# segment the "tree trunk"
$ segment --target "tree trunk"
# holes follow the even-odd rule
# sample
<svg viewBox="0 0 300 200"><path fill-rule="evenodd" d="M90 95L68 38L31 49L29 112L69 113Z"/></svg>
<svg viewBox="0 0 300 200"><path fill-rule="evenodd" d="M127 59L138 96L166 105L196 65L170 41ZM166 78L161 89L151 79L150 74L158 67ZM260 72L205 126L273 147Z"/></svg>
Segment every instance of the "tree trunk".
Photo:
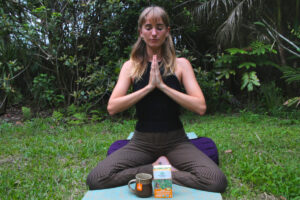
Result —
<svg viewBox="0 0 300 200"><path fill-rule="evenodd" d="M282 19L281 0L277 0L277 26L279 33L283 34L284 36L282 24ZM278 50L281 62L281 65L286 65L286 61L284 49L282 47L278 46Z"/></svg>
<svg viewBox="0 0 300 200"><path fill-rule="evenodd" d="M0 117L1 115L6 113L6 110L8 99L6 94L4 98L5 99L0 99ZM3 96L4 96L4 95L0 95Z"/></svg>

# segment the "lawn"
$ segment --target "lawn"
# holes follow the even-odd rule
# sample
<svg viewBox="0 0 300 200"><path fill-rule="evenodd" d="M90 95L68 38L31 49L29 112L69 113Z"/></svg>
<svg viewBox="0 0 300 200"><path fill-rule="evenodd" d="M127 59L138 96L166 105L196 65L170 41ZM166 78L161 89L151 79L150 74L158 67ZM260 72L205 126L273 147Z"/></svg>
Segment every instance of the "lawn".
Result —
<svg viewBox="0 0 300 200"><path fill-rule="evenodd" d="M98 161L105 158L107 150L112 142L119 139L125 139L134 127L135 121L116 118L109 119L101 122L82 125L73 125L59 124L50 118L43 119L39 118L17 125L0 121L0 200L19 199L81 199L87 190L85 179L90 170L96 165ZM199 136L211 137L215 142L219 150L220 166L228 178L229 185L222 199L277 199L282 200L287 199L300 200L300 172L299 168L300 162L300 119L283 119L256 114L249 112L242 112L237 114L225 115L214 115L198 116L191 114L185 114L182 118L187 133L193 131Z"/></svg>

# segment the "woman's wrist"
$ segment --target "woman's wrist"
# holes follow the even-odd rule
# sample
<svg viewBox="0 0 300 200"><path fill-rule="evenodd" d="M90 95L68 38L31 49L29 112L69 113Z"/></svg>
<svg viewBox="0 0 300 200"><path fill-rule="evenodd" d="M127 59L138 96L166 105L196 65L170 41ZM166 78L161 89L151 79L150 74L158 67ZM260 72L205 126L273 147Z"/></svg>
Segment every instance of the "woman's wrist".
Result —
<svg viewBox="0 0 300 200"><path fill-rule="evenodd" d="M155 89L155 86L151 84L148 84L145 88L147 92L150 92Z"/></svg>
<svg viewBox="0 0 300 200"><path fill-rule="evenodd" d="M162 82L156 87L159 89L164 92L167 87L167 85L163 82Z"/></svg>

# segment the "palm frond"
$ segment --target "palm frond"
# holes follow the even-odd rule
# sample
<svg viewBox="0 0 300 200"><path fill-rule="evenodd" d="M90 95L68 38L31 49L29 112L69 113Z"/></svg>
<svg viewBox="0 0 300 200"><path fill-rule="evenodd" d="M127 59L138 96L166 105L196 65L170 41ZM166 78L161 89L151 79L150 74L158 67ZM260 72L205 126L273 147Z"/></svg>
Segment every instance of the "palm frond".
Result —
<svg viewBox="0 0 300 200"><path fill-rule="evenodd" d="M300 104L300 97L295 97L293 98L292 98L286 101L286 103L285 101L283 105L290 107L291 107L291 106L296 104L296 109Z"/></svg>
<svg viewBox="0 0 300 200"><path fill-rule="evenodd" d="M295 82L300 82L300 68L295 68L288 66L277 66L277 67L281 72L282 70L283 76L281 77L287 80L285 81L289 84Z"/></svg>
<svg viewBox="0 0 300 200"><path fill-rule="evenodd" d="M262 0L211 0L203 3L198 6L195 10L195 14L199 17L201 21L209 21L215 16L219 16L214 18L220 22L224 21L217 29L216 34L218 42L222 44L225 44L234 40L242 24L243 19L247 18L246 14L253 8L260 8L262 4Z"/></svg>
<svg viewBox="0 0 300 200"><path fill-rule="evenodd" d="M243 14L243 7L246 0L243 0L232 10L229 16L225 22L217 29L217 40L221 43L226 43L229 41L233 41L235 37L235 33L236 33L239 27L242 20Z"/></svg>
<svg viewBox="0 0 300 200"><path fill-rule="evenodd" d="M224 8L226 14L234 5L234 0L209 0L211 1L207 1L201 4L197 7L195 9L195 15L199 17L201 21L209 21L212 17L216 13L221 10L221 7Z"/></svg>

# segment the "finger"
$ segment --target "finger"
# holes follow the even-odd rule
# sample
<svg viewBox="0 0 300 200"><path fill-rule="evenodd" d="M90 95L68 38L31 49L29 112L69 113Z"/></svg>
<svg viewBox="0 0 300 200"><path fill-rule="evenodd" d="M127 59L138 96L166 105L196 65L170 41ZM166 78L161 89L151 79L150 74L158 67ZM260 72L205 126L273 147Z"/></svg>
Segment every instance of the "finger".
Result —
<svg viewBox="0 0 300 200"><path fill-rule="evenodd" d="M155 79L155 67L153 62L152 62L150 71L150 75L149 80L152 81Z"/></svg>
<svg viewBox="0 0 300 200"><path fill-rule="evenodd" d="M157 55L155 55L157 54L153 55L153 63L156 63L157 61Z"/></svg>
<svg viewBox="0 0 300 200"><path fill-rule="evenodd" d="M155 65L156 55L153 55L151 66L151 69L155 69Z"/></svg>
<svg viewBox="0 0 300 200"><path fill-rule="evenodd" d="M153 55L153 62L155 69L157 66L157 55Z"/></svg>

